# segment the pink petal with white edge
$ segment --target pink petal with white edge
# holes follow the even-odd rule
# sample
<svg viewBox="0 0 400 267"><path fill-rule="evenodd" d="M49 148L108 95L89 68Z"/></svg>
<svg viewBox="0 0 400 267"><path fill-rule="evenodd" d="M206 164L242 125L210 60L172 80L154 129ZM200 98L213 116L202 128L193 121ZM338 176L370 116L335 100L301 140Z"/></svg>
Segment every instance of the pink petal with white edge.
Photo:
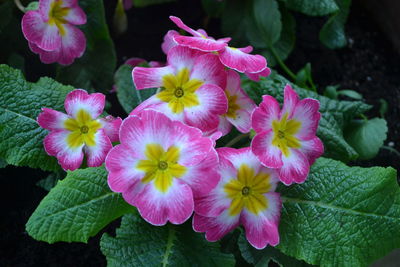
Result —
<svg viewBox="0 0 400 267"><path fill-rule="evenodd" d="M191 71L198 57L204 54L204 53L186 47L180 46L175 46L169 50L167 57L167 61L169 65L173 67L176 75L181 69L186 68L190 71Z"/></svg>
<svg viewBox="0 0 400 267"><path fill-rule="evenodd" d="M178 35L180 36L174 36L174 39L179 45L191 48L192 49L196 49L205 52L215 52L223 50L227 45L225 41L215 40L209 38L199 37L184 36Z"/></svg>
<svg viewBox="0 0 400 267"><path fill-rule="evenodd" d="M95 93L89 94L84 90L80 89L76 89L67 95L64 103L65 109L69 115L75 118L78 112L82 109L90 114L92 119L96 119L103 111L105 103L105 95L100 93Z"/></svg>
<svg viewBox="0 0 400 267"><path fill-rule="evenodd" d="M220 176L216 168L214 167L218 165L218 157L216 152L213 148L208 154L207 157L196 165L187 167L187 172L180 179L186 183L192 188L193 194L195 198L206 195L213 189L214 189L220 180Z"/></svg>
<svg viewBox="0 0 400 267"><path fill-rule="evenodd" d="M144 189L139 194L134 195L129 192L124 192L123 195L124 199L129 203L137 207L139 212L144 219L151 224L159 226L161 225L165 225L168 221L174 224L181 224L187 220L192 215L194 206L192 190L188 185L178 179L173 179L172 185L167 192L162 193L156 189L152 182L144 187Z"/></svg>
<svg viewBox="0 0 400 267"><path fill-rule="evenodd" d="M145 59L134 57L128 59L123 63L129 65L133 67L135 67L142 63L145 63L146 61Z"/></svg>
<svg viewBox="0 0 400 267"><path fill-rule="evenodd" d="M301 127L298 133L296 133L296 137L302 140L309 140L315 137L321 115L318 111L319 109L319 101L312 99L307 98L298 102L294 110L292 117L294 119L301 122Z"/></svg>
<svg viewBox="0 0 400 267"><path fill-rule="evenodd" d="M114 116L109 115L109 116L100 119L101 124L102 122L104 132L107 135L111 142L115 142L119 141L119 129L121 125L122 121L122 119L118 117L116 118L112 117Z"/></svg>
<svg viewBox="0 0 400 267"><path fill-rule="evenodd" d="M42 49L41 49L35 44L31 42L28 42L29 47L33 53L39 54L41 62L47 64L49 64L57 62L59 59L61 48L58 49L53 51L46 51Z"/></svg>
<svg viewBox="0 0 400 267"><path fill-rule="evenodd" d="M37 11L38 12L39 12L42 17L44 21L48 21L49 17L50 10L51 6L56 0L42 0L40 1L39 2L39 7Z"/></svg>
<svg viewBox="0 0 400 267"><path fill-rule="evenodd" d="M59 163L64 170L70 170L72 171L80 167L84 155L82 151L83 145L75 148L70 148L67 142L67 138L70 133L69 131L56 130L51 132L44 138L44 147L47 154L57 157Z"/></svg>
<svg viewBox="0 0 400 267"><path fill-rule="evenodd" d="M174 22L178 27L193 35L194 36L202 37L202 33L200 33L187 26L187 25L183 23L183 21L179 18L175 16L169 16L170 20Z"/></svg>
<svg viewBox="0 0 400 267"><path fill-rule="evenodd" d="M224 65L237 71L242 73L246 72L253 73L257 73L265 69L267 65L266 59L260 55L254 55L248 54L244 52L239 49L230 47L226 47L225 49L219 52L219 57L221 61Z"/></svg>
<svg viewBox="0 0 400 267"><path fill-rule="evenodd" d="M64 27L65 31L65 35L62 36L62 48L59 59L58 58L58 63L62 65L68 65L72 64L75 59L82 56L86 48L86 40L85 36L81 30L74 26L69 24L65 24Z"/></svg>
<svg viewBox="0 0 400 267"><path fill-rule="evenodd" d="M161 44L162 51L166 54L168 54L169 50L174 47L178 45L178 44L174 39L174 37L179 35L179 33L177 31L173 30L169 30L165 36L164 35L162 46Z"/></svg>
<svg viewBox="0 0 400 267"><path fill-rule="evenodd" d="M226 135L230 132L232 128L232 124L231 123L227 118L226 116L219 116L219 118L218 131L221 132L222 136Z"/></svg>
<svg viewBox="0 0 400 267"><path fill-rule="evenodd" d="M259 81L260 79L260 77L266 77L270 75L271 73L271 69L267 67L263 70L259 72L255 73L253 73L245 72L245 75L250 79L254 81Z"/></svg>
<svg viewBox="0 0 400 267"><path fill-rule="evenodd" d="M61 45L61 36L58 29L56 25L51 25L45 22L39 12L35 11L27 11L23 17L21 22L23 34L28 41L34 43L40 48L47 51L52 51L58 49Z"/></svg>
<svg viewBox="0 0 400 267"><path fill-rule="evenodd" d="M136 67L133 69L132 74L133 81L137 90L139 90L147 88L155 88L163 86L162 77L165 75L171 74L175 75L173 68L169 66L165 66L167 67L154 68Z"/></svg>
<svg viewBox="0 0 400 267"><path fill-rule="evenodd" d="M279 193L271 192L263 195L268 199L268 208L256 215L244 209L241 215L240 221L243 225L245 229L246 238L252 246L258 249L262 249L269 245L275 246L279 244L279 233L278 228L280 217L281 205L281 201Z"/></svg>
<svg viewBox="0 0 400 267"><path fill-rule="evenodd" d="M205 132L214 130L218 127L219 121L218 115L221 115L227 112L228 105L227 104L227 99L225 94L220 87L211 84L207 84L200 87L196 92L200 105L188 108L185 108L184 112L185 116L184 121L188 125L196 127Z"/></svg>
<svg viewBox="0 0 400 267"><path fill-rule="evenodd" d="M205 217L194 213L192 224L194 231L199 232L205 232L205 236L208 241L213 242L220 240L224 236L239 226L239 215L235 216L230 216L228 210L226 210L217 217Z"/></svg>
<svg viewBox="0 0 400 267"><path fill-rule="evenodd" d="M284 101L281 113L281 117L285 114L287 113L289 118L293 117L292 116L293 110L294 112L295 107L299 101L299 97L298 95L292 88L289 84L287 84L284 89Z"/></svg>
<svg viewBox="0 0 400 267"><path fill-rule="evenodd" d="M280 149L272 144L273 134L272 130L259 133L253 138L251 144L251 148L253 153L254 153L264 166L271 168L281 168L284 164L282 157L282 153Z"/></svg>
<svg viewBox="0 0 400 267"><path fill-rule="evenodd" d="M297 149L290 149L289 157L285 157L282 153L282 158L283 166L279 170L279 179L286 185L290 185L293 183L303 183L306 179L308 175L310 167L309 161L303 153Z"/></svg>
<svg viewBox="0 0 400 267"><path fill-rule="evenodd" d="M42 112L39 115L37 119L39 126L45 129L50 130L61 130L65 129L64 123L67 118L68 120L68 116L65 114L55 110L47 108L42 108Z"/></svg>
<svg viewBox="0 0 400 267"><path fill-rule="evenodd" d="M80 25L85 24L87 20L86 15L82 9L75 3L73 6L67 5L66 4L67 1L63 0L63 7L70 7L69 11L65 17L64 18L67 22L73 25Z"/></svg>
<svg viewBox="0 0 400 267"><path fill-rule="evenodd" d="M102 165L108 153L112 147L111 141L110 140L107 136L102 129L99 129L95 134L95 146L87 146L87 145L84 147L85 153L87 156L87 165L90 167L97 167Z"/></svg>
<svg viewBox="0 0 400 267"><path fill-rule="evenodd" d="M258 133L272 129L272 122L279 119L280 109L279 104L274 97L267 95L263 95L263 99L258 108L255 108L252 114L251 119L251 124L253 129Z"/></svg>
<svg viewBox="0 0 400 267"><path fill-rule="evenodd" d="M205 82L207 84L211 84L219 86L221 88L225 88L226 86L227 75L222 64L218 61L218 56L213 54L207 54L201 56L197 58L194 64L192 72L190 76L191 79L198 79Z"/></svg>
<svg viewBox="0 0 400 267"><path fill-rule="evenodd" d="M314 163L317 158L321 156L324 152L324 146L321 140L317 137L313 138L313 139L305 141L301 141L301 144L300 151L306 155L309 161L310 166Z"/></svg>

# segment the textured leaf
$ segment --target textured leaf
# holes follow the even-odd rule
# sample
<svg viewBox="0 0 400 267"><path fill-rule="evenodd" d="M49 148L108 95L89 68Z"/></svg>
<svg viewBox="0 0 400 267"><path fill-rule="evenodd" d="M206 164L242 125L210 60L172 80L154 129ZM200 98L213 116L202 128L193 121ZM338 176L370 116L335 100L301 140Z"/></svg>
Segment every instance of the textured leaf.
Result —
<svg viewBox="0 0 400 267"><path fill-rule="evenodd" d="M249 45L246 36L249 29L254 30L248 27L247 22L252 15L252 1L232 0L227 1L223 1L227 3L222 13L221 18L221 29L225 36L230 36L232 39L231 43L237 47L245 46Z"/></svg>
<svg viewBox="0 0 400 267"><path fill-rule="evenodd" d="M242 233L238 240L238 244L241 254L246 261L251 264L257 267L267 266L271 260L277 263L282 267L306 267L313 266L304 262L291 257L284 254L277 249L271 246L268 246L264 249L260 250L256 249L250 245L246 239L244 234Z"/></svg>
<svg viewBox="0 0 400 267"><path fill-rule="evenodd" d="M400 190L396 177L396 171L392 168L371 167L373 168L349 167L340 162L323 158L319 158L312 167L310 174L305 183L288 187L283 186L279 188L282 196L283 204L279 229L280 235L280 243L278 247L282 252L288 255L315 265L328 266L365 266L396 248L400 247Z"/></svg>
<svg viewBox="0 0 400 267"><path fill-rule="evenodd" d="M286 0L286 6L290 9L312 16L322 16L330 14L335 12L339 10L339 9L335 1L336 0L317 0L319 1L313 0Z"/></svg>
<svg viewBox="0 0 400 267"><path fill-rule="evenodd" d="M55 172L48 175L47 177L40 180L35 184L47 191L49 191L56 185L59 180L65 177L66 173L63 171L58 171L60 172Z"/></svg>
<svg viewBox="0 0 400 267"><path fill-rule="evenodd" d="M255 21L255 23L260 32L261 37L267 45L267 46L271 46L280 39L281 30L282 30L281 16L278 4L276 0L254 0L253 7L253 14Z"/></svg>
<svg viewBox="0 0 400 267"><path fill-rule="evenodd" d="M83 9L87 16L87 24L80 26L84 33L87 41L86 50L83 56L75 61L72 65L64 67L59 66L57 76L57 80L66 84L71 84L77 88L81 88L89 90L94 87L96 90L105 92L111 89L113 84L113 76L116 66L116 56L113 43L108 30L106 22L103 1L99 0L80 0L79 4Z"/></svg>
<svg viewBox="0 0 400 267"><path fill-rule="evenodd" d="M220 247L218 243L213 243L206 241L202 235L193 231L188 223L184 225L176 226L171 224L161 227L152 225L144 221L137 213L125 215L122 219L121 227L116 230L116 237L112 237L107 234L102 235L100 245L103 253L107 259L108 266L186 266L233 266L235 262L233 255L220 252Z"/></svg>
<svg viewBox="0 0 400 267"><path fill-rule="evenodd" d="M104 167L99 167L95 168L90 168L68 172L67 177L58 183L41 202L26 224L26 229L29 235L35 239L52 243L59 241L74 242L87 242L90 237L96 235L102 228L115 219L132 210L132 207L125 202L119 194L110 191L107 182L107 173Z"/></svg>
<svg viewBox="0 0 400 267"><path fill-rule="evenodd" d="M320 32L319 37L320 41L327 47L331 49L335 49L344 47L347 43L346 37L344 29L344 26L347 20L351 3L351 0L336 0L336 2L339 7L339 11L332 15L322 28Z"/></svg>
<svg viewBox="0 0 400 267"><path fill-rule="evenodd" d="M343 136L343 130L346 124L354 117L364 112L371 107L359 101L341 101L333 100L317 94L317 93L292 85L301 98L311 97L320 100L320 111L322 114L317 134L323 142L325 147L325 156L330 158L339 159L343 161L348 161L358 157L358 153L346 141ZM243 87L252 99L257 103L261 103L261 96L266 94L274 96L282 103L283 99L283 88L289 81L274 72L266 79L262 78L260 82L254 82L247 79L243 83Z"/></svg>
<svg viewBox="0 0 400 267"><path fill-rule="evenodd" d="M356 150L359 155L359 159L365 160L374 158L378 154L379 150L383 144L386 139L388 130L386 120L378 118L376 118L369 120L358 120L354 121L347 127L347 131L345 133L345 137L348 143Z"/></svg>
<svg viewBox="0 0 400 267"><path fill-rule="evenodd" d="M122 65L117 71L114 78L117 89L117 96L119 101L121 105L128 114L138 105L145 100L151 96L156 93L156 88L137 90L136 89L133 83L132 76L132 71L133 67L129 65Z"/></svg>
<svg viewBox="0 0 400 267"><path fill-rule="evenodd" d="M42 142L48 131L43 129L37 124L36 119L42 107L47 107L58 110L63 110L63 106L65 97L73 88L69 86L65 86L47 77L42 78L36 83L30 83L26 81L20 71L11 68L5 65L0 65L0 157L6 160L9 164L19 166L28 166L34 168L40 168L44 170L58 170L59 166L56 159L47 155L44 150Z"/></svg>

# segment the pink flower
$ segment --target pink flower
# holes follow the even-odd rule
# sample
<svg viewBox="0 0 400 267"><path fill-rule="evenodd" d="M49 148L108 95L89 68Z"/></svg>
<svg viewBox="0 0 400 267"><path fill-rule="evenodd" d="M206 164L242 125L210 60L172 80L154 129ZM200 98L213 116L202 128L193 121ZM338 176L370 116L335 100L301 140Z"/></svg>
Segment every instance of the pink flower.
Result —
<svg viewBox="0 0 400 267"><path fill-rule="evenodd" d="M259 107L255 109L252 115L252 127L257 133L251 144L252 151L265 166L278 169L280 180L287 185L304 182L308 175L310 166L316 159L322 155L324 150L322 142L316 135L319 120L321 115L318 111L319 107L319 103L317 100L308 98L301 100L290 85L286 85L284 91L284 103L281 111L277 101L269 95L263 96L263 100Z"/></svg>
<svg viewBox="0 0 400 267"><path fill-rule="evenodd" d="M173 30L169 30L165 36L164 35L162 46L161 44L162 51L166 54L168 54L169 50L173 47L177 46L179 44L175 41L174 37L176 36L180 36L180 35L177 31Z"/></svg>
<svg viewBox="0 0 400 267"><path fill-rule="evenodd" d="M227 76L227 85L225 91L228 101L228 111L224 114L220 116L220 121L218 129L224 135L229 133L233 124L240 132L245 133L249 132L251 128L251 114L256 107L255 103L248 96L241 87L240 78L239 74L234 71L229 70Z"/></svg>
<svg viewBox="0 0 400 267"><path fill-rule="evenodd" d="M226 148L217 149L220 160L219 172L222 178L217 185L208 195L195 199L195 214L193 218L193 229L198 232L205 232L207 241L217 241L241 224L244 226L246 237L252 246L258 249L263 249L269 244L275 247L279 242L279 237L278 226L280 217L281 201L279 193L274 192L278 182L278 176L275 170L264 167L254 155L249 147L240 149Z"/></svg>
<svg viewBox="0 0 400 267"><path fill-rule="evenodd" d="M170 118L198 128L204 131L211 131L218 127L219 120L218 116L227 112L227 100L223 90L220 88L225 88L226 84L226 73L217 56L213 54L208 54L185 47L177 46L169 50L167 59L168 63L166 67L152 68L134 67L132 74L136 89L153 88L162 87L161 91L149 98L132 111L130 115L136 115L146 109L152 109L162 112Z"/></svg>
<svg viewBox="0 0 400 267"><path fill-rule="evenodd" d="M57 62L63 65L68 65L72 63L74 59L82 56L86 46L86 40L84 34L74 25L81 25L86 23L86 16L82 9L78 6L77 0L39 0L39 10L30 11L26 12L22 20L22 30L25 37L28 40L30 49L35 53L39 54L42 62L47 64Z"/></svg>
<svg viewBox="0 0 400 267"><path fill-rule="evenodd" d="M269 75L269 71L265 71L267 68L267 61L262 55L254 55L248 54L254 49L250 46L242 48L236 48L226 45L232 38L224 38L216 40L208 35L205 31L200 29L196 31L184 24L178 17L170 16L170 19L180 28L193 35L194 36L183 36L176 34L171 36L177 44L206 52L213 52L217 53L222 64L241 73L250 74L250 76L255 78L253 74L257 74L261 76Z"/></svg>
<svg viewBox="0 0 400 267"><path fill-rule="evenodd" d="M122 121L120 118L114 118L110 115L105 118L98 118L103 111L105 103L105 96L99 93L89 94L84 90L78 89L69 93L66 97L64 106L67 114L47 108L43 108L37 119L39 125L51 132L44 138L44 147L48 155L57 157L59 163L64 170L75 170L81 165L85 151L87 158L87 165L91 167L95 167L99 166L103 163L108 152L112 146L111 142L118 141L118 135L119 127Z"/></svg>
<svg viewBox="0 0 400 267"><path fill-rule="evenodd" d="M145 220L154 225L164 225L168 221L174 224L181 224L191 216L194 206L193 197L200 197L210 192L218 182L219 176L214 167L218 162L218 158L212 142L209 138L203 137L201 131L177 121L173 121L161 113L150 110L141 112L140 116L130 116L122 122L120 133L121 144L111 150L106 159L106 167L109 173L108 184L113 191L122 193L123 198L132 205L137 207L141 215Z"/></svg>

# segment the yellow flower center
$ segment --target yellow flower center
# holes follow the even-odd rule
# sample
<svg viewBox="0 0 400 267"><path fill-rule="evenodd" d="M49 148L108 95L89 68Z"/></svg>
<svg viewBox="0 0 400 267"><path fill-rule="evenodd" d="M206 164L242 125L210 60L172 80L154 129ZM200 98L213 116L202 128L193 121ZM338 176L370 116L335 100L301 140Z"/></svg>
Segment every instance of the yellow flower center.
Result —
<svg viewBox="0 0 400 267"><path fill-rule="evenodd" d="M240 107L237 103L238 96L236 95L230 95L228 91L226 89L225 93L227 97L228 101L228 110L226 114L225 115L230 118L235 119L236 119L237 116L236 113L240 108Z"/></svg>
<svg viewBox="0 0 400 267"><path fill-rule="evenodd" d="M286 157L290 155L290 151L289 148L300 148L300 142L295 136L301 128L301 122L293 119L287 120L288 114L286 113L281 119L280 121L276 120L272 121L272 127L274 135L272 141L272 145L278 147Z"/></svg>
<svg viewBox="0 0 400 267"><path fill-rule="evenodd" d="M48 24L53 25L55 24L58 28L61 35L65 35L65 29L63 25L64 24L66 23L65 17L67 16L70 11L70 8L66 7L62 7L63 2L61 1L63 0L55 0L51 5L49 11L49 17Z"/></svg>
<svg viewBox="0 0 400 267"><path fill-rule="evenodd" d="M96 120L92 119L90 114L82 109L78 111L76 118L69 118L65 120L64 125L65 129L71 131L67 138L67 142L70 147L74 148L79 147L84 144L88 146L96 146L95 137L95 133L102 127L101 123Z"/></svg>
<svg viewBox="0 0 400 267"><path fill-rule="evenodd" d="M168 107L172 110L173 113L182 113L185 108L196 106L200 104L197 95L195 94L196 90L202 86L203 82L197 79L190 79L190 71L186 68L182 68L176 75L170 74L163 76L163 90L157 94L157 97L164 102L168 103Z"/></svg>
<svg viewBox="0 0 400 267"><path fill-rule="evenodd" d="M268 207L268 199L263 195L271 190L270 175L267 173L260 172L256 174L252 168L245 164L243 164L239 167L237 175L237 179L231 179L224 187L224 191L227 195L232 200L231 204L229 208L229 214L233 216L237 215L245 208L250 212L257 214Z"/></svg>
<svg viewBox="0 0 400 267"><path fill-rule="evenodd" d="M147 159L139 161L136 167L145 173L144 177L141 179L142 183L148 183L154 180L154 184L157 189L161 192L165 193L172 185L173 178L179 178L183 176L186 172L186 167L183 166L176 162L178 162L180 155L180 149L174 146L169 147L167 151L164 150L161 145L157 144L146 144L145 156Z"/></svg>

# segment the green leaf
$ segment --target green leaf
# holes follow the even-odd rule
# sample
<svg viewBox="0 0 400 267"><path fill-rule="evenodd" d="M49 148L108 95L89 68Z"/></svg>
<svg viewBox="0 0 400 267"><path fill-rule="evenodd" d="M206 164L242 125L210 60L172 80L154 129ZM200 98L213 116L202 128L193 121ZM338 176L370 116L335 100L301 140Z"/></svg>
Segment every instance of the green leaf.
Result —
<svg viewBox="0 0 400 267"><path fill-rule="evenodd" d="M44 170L58 170L59 166L56 159L47 155L44 150L43 145L43 139L48 133L48 131L39 127L36 120L38 115L41 111L42 106L62 111L65 97L73 88L69 86L65 86L47 77L42 78L36 83L27 82L20 71L11 68L6 65L0 65L0 157L6 160L9 164L19 166L28 166L34 168L40 168Z"/></svg>
<svg viewBox="0 0 400 267"><path fill-rule="evenodd" d="M89 238L95 235L105 226L112 221L126 213L131 211L133 208L125 202L119 194L111 191L108 186L107 181L107 173L104 167L97 167L77 170L72 172L68 172L67 177L58 183L41 202L26 224L26 229L29 235L35 239L52 243L60 241L73 242L87 242Z"/></svg>
<svg viewBox="0 0 400 267"><path fill-rule="evenodd" d="M317 135L320 137L324 144L326 157L347 161L352 160L358 157L358 154L351 145L347 143L343 136L343 129L347 123L351 121L352 118L368 110L371 107L359 101L341 101L333 100L317 94L317 93L292 85L301 98L311 97L320 101L320 111L322 114L318 129ZM273 72L267 79L262 78L260 82L255 82L248 79L243 79L243 87L252 99L257 103L261 102L262 95L271 95L277 98L282 104L283 98L283 92L284 86L290 82L283 77Z"/></svg>
<svg viewBox="0 0 400 267"><path fill-rule="evenodd" d="M103 1L99 0L82 0L78 3L83 9L87 16L87 24L80 26L84 33L87 41L86 50L83 56L75 61L71 66L59 66L57 73L57 80L63 83L72 85L78 88L89 89L94 88L98 91L106 92L112 88L113 82L113 76L116 66L116 56L113 43L108 30L104 12Z"/></svg>
<svg viewBox="0 0 400 267"><path fill-rule="evenodd" d="M226 6L222 13L221 18L221 27L222 31L226 36L230 36L232 39L231 43L237 47L244 46L248 46L248 41L246 36L248 31L254 28L248 27L247 22L250 19L252 11L251 1L234 0L230 0L226 2Z"/></svg>
<svg viewBox="0 0 400 267"><path fill-rule="evenodd" d="M373 168L348 167L340 162L323 158L319 158L312 167L308 178L304 184L298 184L288 187L282 186L278 188L282 196L283 204L279 229L280 235L280 243L278 247L282 252L288 255L315 265L328 266L365 266L396 248L400 247L400 190L396 177L398 173L392 168L371 167Z"/></svg>
<svg viewBox="0 0 400 267"><path fill-rule="evenodd" d="M338 5L336 4L335 0L317 0L319 1L311 0L286 0L286 4L287 8L303 13L310 16L324 16L338 11L339 9Z"/></svg>
<svg viewBox="0 0 400 267"><path fill-rule="evenodd" d="M0 158L0 168L4 168L7 167L8 163L3 159Z"/></svg>
<svg viewBox="0 0 400 267"><path fill-rule="evenodd" d="M282 267L291 267L289 266L298 267L304 267L313 266L304 262L291 257L284 254L277 249L271 246L268 246L264 249L260 250L256 249L249 244L244 236L243 232L239 238L238 245L241 253L243 257L248 263L252 264L256 267L268 266L271 260L278 264Z"/></svg>
<svg viewBox="0 0 400 267"><path fill-rule="evenodd" d="M55 172L48 175L47 177L40 180L35 184L47 191L50 191L57 183L60 179L64 178L66 174L64 171L59 171L61 172Z"/></svg>
<svg viewBox="0 0 400 267"><path fill-rule="evenodd" d="M280 36L282 28L281 15L278 4L276 0L254 0L253 7L253 14L255 21L255 23L260 32L259 33L266 44L269 48L276 42L280 39Z"/></svg>
<svg viewBox="0 0 400 267"><path fill-rule="evenodd" d="M356 100L362 100L363 98L363 96L359 93L353 90L349 90L345 89L346 90L342 90L338 91L338 94L341 95L346 96L350 98L352 98Z"/></svg>
<svg viewBox="0 0 400 267"><path fill-rule="evenodd" d="M344 47L347 43L346 37L344 29L344 26L347 20L348 15L351 4L351 0L336 0L336 2L339 7L339 11L332 15L322 28L320 32L319 37L320 41L327 47L331 49L336 49Z"/></svg>
<svg viewBox="0 0 400 267"><path fill-rule="evenodd" d="M112 237L108 234L104 234L101 239L100 244L101 249L107 260L108 266L186 266L233 266L235 262L233 255L221 253L219 244L206 241L202 234L196 233L192 230L190 224L177 226L170 224L162 227L158 226L154 226L146 222L136 213L134 214L127 214L122 218L121 227L116 230L116 237Z"/></svg>
<svg viewBox="0 0 400 267"><path fill-rule="evenodd" d="M152 5L160 4L164 3L173 2L176 0L132 0L134 4L135 7L144 7Z"/></svg>
<svg viewBox="0 0 400 267"><path fill-rule="evenodd" d="M370 120L355 120L350 123L347 128L345 132L345 137L348 143L356 150L359 155L359 159L364 160L372 159L378 154L379 150L382 146L387 137L387 133L388 129L387 124L385 119L375 118Z"/></svg>
<svg viewBox="0 0 400 267"><path fill-rule="evenodd" d="M137 106L145 100L150 97L156 93L157 89L155 88L140 90L136 90L136 89L133 83L132 76L132 71L133 67L129 65L122 65L117 71L114 78L117 89L117 96L119 101L121 105L128 114Z"/></svg>

